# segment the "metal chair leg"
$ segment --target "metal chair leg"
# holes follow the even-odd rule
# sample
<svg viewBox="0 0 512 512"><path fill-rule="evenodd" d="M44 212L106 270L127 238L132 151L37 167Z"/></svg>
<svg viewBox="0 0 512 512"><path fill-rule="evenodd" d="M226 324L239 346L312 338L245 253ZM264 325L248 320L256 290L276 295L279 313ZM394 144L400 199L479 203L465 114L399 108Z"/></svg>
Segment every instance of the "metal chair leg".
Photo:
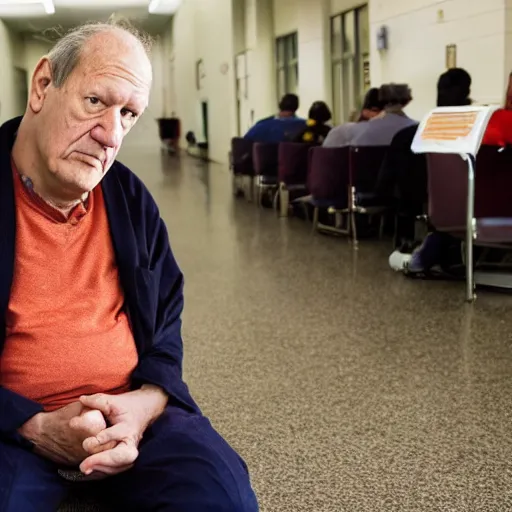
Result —
<svg viewBox="0 0 512 512"><path fill-rule="evenodd" d="M319 218L319 208L317 207L314 208L313 223L313 232L315 232L318 230Z"/></svg>
<svg viewBox="0 0 512 512"><path fill-rule="evenodd" d="M272 205L273 203L273 208L276 213L278 212L278 206L280 199L282 200L280 196L280 189L278 189L274 194L273 200Z"/></svg>
<svg viewBox="0 0 512 512"><path fill-rule="evenodd" d="M380 216L379 235L379 239L383 240L382 239L384 234L385 221L385 217L383 213Z"/></svg>
<svg viewBox="0 0 512 512"><path fill-rule="evenodd" d="M237 175L233 173L232 176L232 192L235 197L239 195L240 190L238 177Z"/></svg>
<svg viewBox="0 0 512 512"><path fill-rule="evenodd" d="M289 192L284 184L280 184L279 190L280 202L280 216L283 217L287 217L289 213Z"/></svg>
<svg viewBox="0 0 512 512"><path fill-rule="evenodd" d="M350 220L352 236L353 243L355 247L358 245L357 231L356 218L356 212L352 211L350 213Z"/></svg>

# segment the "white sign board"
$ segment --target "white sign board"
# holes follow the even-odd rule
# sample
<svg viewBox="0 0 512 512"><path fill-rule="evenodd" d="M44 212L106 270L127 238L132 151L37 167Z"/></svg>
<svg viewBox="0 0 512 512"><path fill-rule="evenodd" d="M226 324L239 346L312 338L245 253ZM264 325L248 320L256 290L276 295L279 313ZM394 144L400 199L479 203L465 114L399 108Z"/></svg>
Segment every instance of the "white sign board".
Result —
<svg viewBox="0 0 512 512"><path fill-rule="evenodd" d="M481 145L482 139L492 114L501 107L495 106L467 106L463 107L439 107L431 111L420 124L411 147L412 151L416 153L443 153L476 155Z"/></svg>

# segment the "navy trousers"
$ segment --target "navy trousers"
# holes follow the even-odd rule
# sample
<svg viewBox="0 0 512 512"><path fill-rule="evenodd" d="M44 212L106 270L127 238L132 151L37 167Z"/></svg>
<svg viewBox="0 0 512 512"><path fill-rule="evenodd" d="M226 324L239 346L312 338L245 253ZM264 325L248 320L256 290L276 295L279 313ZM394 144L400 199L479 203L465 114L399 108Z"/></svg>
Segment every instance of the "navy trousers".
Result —
<svg viewBox="0 0 512 512"><path fill-rule="evenodd" d="M140 446L140 454L133 469L125 473L99 482L75 485L87 485L115 510L131 511L208 512L258 512L258 505L250 481L245 463L214 429L205 417L187 412L175 407L168 407L162 416L148 429ZM0 512L55 512L69 491L69 484L59 476L56 465L18 446L0 440Z"/></svg>

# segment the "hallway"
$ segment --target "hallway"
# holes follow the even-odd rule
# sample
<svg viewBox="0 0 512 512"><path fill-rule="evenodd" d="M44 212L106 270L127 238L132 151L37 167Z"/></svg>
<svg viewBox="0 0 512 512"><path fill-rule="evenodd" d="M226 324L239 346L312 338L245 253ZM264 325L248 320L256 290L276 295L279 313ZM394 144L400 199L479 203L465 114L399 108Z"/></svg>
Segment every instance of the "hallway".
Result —
<svg viewBox="0 0 512 512"><path fill-rule="evenodd" d="M232 197L228 169L218 165L207 166L183 156L180 161L149 148L130 149L128 145L119 158L145 181L160 207L170 233L171 242L186 279L184 327L185 378L206 415L248 462L263 512L399 512L470 511L502 512L512 510L511 376L512 297L481 291L474 307L463 303L463 284L406 280L390 271L386 262L390 244L364 241L356 253L345 240L311 235L307 225L296 219L278 220L273 213Z"/></svg>

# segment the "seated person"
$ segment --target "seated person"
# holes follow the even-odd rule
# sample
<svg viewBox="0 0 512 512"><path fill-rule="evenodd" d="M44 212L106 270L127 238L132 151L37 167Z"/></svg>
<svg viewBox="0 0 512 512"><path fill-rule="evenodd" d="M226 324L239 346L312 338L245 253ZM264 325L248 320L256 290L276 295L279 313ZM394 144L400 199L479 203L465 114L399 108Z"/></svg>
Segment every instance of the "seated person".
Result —
<svg viewBox="0 0 512 512"><path fill-rule="evenodd" d="M380 87L379 92L379 99L385 107L382 114L376 117L364 125L359 125L358 129L354 132L350 145L355 146L389 146L395 134L404 128L418 125L417 121L410 118L406 115L403 109L409 104L412 99L410 88L404 84L385 84Z"/></svg>
<svg viewBox="0 0 512 512"><path fill-rule="evenodd" d="M483 138L482 144L504 147L512 144L512 72L509 76L509 83L507 89L504 108L497 110L492 116Z"/></svg>
<svg viewBox="0 0 512 512"><path fill-rule="evenodd" d="M450 267L455 263L459 268L462 264L460 245L462 241L446 233L435 231L428 234L420 247L411 254L396 251L390 256L389 263L394 270L403 271L408 276L420 275L430 272L433 267L439 266L444 273L450 274ZM490 120L483 138L483 144L505 147L512 144L512 131L511 127L512 117L512 74L510 74L505 107L495 112ZM467 100L466 104L470 104L469 95L469 88L465 82L462 91L466 92ZM452 256L454 254L458 256L455 262Z"/></svg>
<svg viewBox="0 0 512 512"><path fill-rule="evenodd" d="M305 126L305 120L295 115L299 107L299 98L294 94L286 94L279 103L279 113L275 116L265 118L257 122L247 133L244 138L253 142L270 143L278 143L288 140L294 132Z"/></svg>
<svg viewBox="0 0 512 512"><path fill-rule="evenodd" d="M376 193L381 197L395 202L399 212L395 243L398 249L402 245L404 250L411 246L414 240L416 217L422 214L427 194L427 165L425 155L412 153L411 146L418 128L415 124L401 130L394 136L380 171ZM462 106L471 104L469 97L471 84L471 76L463 69L455 68L447 71L440 76L437 85L437 106Z"/></svg>
<svg viewBox="0 0 512 512"><path fill-rule="evenodd" d="M153 76L147 39L124 24L103 23L76 27L39 61L33 75L24 117L10 120L0 128L0 191L2 247L0 255L0 508L2 512L55 512L71 488L58 470L74 471L89 480L87 492L100 494L112 510L132 511L257 512L258 508L245 463L202 415L182 378L182 341L183 277L170 248L167 232L153 198L137 176L115 160L124 138L148 105Z"/></svg>
<svg viewBox="0 0 512 512"><path fill-rule="evenodd" d="M331 129L326 123L330 121L332 117L331 111L325 102L321 101L317 101L310 107L308 118L306 122L306 126L300 128L290 139L291 142L301 142L319 145L323 143L328 134Z"/></svg>
<svg viewBox="0 0 512 512"><path fill-rule="evenodd" d="M354 132L360 124L370 120L379 115L383 111L383 106L379 99L379 88L371 88L366 94L363 102L363 106L357 122L349 122L331 129L323 144L323 147L340 147L348 145L352 139Z"/></svg>

